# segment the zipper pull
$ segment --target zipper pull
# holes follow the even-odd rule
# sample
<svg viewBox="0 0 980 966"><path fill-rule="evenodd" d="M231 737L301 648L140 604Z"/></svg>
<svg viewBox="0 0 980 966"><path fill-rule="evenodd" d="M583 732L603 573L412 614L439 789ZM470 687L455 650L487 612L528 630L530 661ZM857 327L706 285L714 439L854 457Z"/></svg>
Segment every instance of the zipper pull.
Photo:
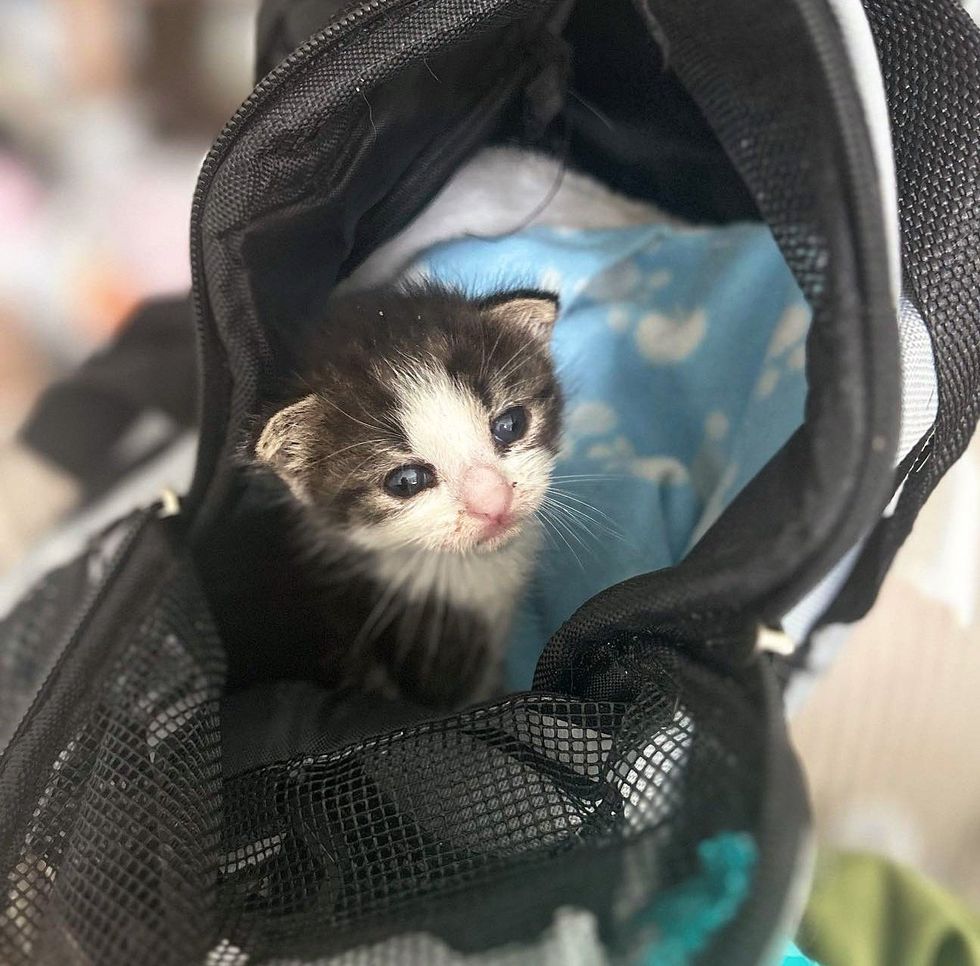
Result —
<svg viewBox="0 0 980 966"><path fill-rule="evenodd" d="M162 490L159 497L160 507L158 513L158 517L163 519L179 515L181 507L179 495L173 489L168 487Z"/></svg>
<svg viewBox="0 0 980 966"><path fill-rule="evenodd" d="M763 651L784 656L791 656L796 649L796 643L790 635L782 629L765 626L760 624L757 630L755 646L757 651Z"/></svg>

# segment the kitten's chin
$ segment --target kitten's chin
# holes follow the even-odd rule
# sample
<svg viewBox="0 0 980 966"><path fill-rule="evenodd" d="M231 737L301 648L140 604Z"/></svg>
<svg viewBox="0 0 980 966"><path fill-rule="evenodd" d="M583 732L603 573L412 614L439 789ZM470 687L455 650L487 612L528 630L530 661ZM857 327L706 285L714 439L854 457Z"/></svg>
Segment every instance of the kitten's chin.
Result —
<svg viewBox="0 0 980 966"><path fill-rule="evenodd" d="M452 548L458 553L484 555L493 553L508 545L519 536L526 526L526 521L519 520L512 523L502 530L491 535L480 535L469 540L463 545Z"/></svg>
<svg viewBox="0 0 980 966"><path fill-rule="evenodd" d="M350 543L359 549L371 553L382 553L409 554L423 552L434 553L447 556L478 556L489 555L509 545L535 523L532 518L521 518L512 522L504 529L490 535L483 533L451 533L440 539L435 533L428 537L406 540L367 528L357 528L346 535Z"/></svg>

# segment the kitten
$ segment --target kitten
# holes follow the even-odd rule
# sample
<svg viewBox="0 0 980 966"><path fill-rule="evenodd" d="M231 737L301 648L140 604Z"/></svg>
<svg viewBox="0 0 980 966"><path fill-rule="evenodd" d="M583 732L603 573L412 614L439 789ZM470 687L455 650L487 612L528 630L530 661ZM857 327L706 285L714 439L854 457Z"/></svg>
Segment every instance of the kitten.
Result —
<svg viewBox="0 0 980 966"><path fill-rule="evenodd" d="M514 291L476 300L430 285L398 292L357 294L332 303L327 323L301 348L298 376L263 425L254 446L254 462L288 488L300 536L322 575L324 610L322 674L334 685L359 687L446 708L489 698L501 685L502 653L513 610L528 581L538 535L536 513L545 498L558 451L561 426L561 398L548 343L558 311L557 297L536 291Z"/></svg>

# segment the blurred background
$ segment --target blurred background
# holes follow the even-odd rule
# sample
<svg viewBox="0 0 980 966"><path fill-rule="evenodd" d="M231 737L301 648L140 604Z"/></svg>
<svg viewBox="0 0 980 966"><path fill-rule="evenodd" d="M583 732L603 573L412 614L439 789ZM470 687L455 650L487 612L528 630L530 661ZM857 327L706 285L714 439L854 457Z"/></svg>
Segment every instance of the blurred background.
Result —
<svg viewBox="0 0 980 966"><path fill-rule="evenodd" d="M189 285L187 243L190 202L198 166L214 136L251 88L254 3L249 0L1 0L0 5L0 441L10 439L42 387L106 340L134 306L147 295L184 291ZM918 868L980 908L980 581L980 448L975 440L972 450L948 475L897 561L874 611L820 676L792 724L808 772L822 842L875 850ZM0 522L0 570L16 556Z"/></svg>
<svg viewBox="0 0 980 966"><path fill-rule="evenodd" d="M256 3L248 0L5 0L0 5L0 333L0 435L11 433L42 384L81 359L111 334L137 302L149 294L179 292L189 287L188 228L191 197L199 164L217 132L251 88L253 25Z"/></svg>

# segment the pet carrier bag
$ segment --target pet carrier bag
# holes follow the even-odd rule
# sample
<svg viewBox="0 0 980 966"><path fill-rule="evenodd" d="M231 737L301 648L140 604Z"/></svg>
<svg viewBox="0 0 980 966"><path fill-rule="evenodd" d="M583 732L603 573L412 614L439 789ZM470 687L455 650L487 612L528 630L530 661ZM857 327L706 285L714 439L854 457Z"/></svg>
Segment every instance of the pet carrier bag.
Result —
<svg viewBox="0 0 980 966"><path fill-rule="evenodd" d="M815 652L866 611L925 498L967 444L980 410L980 233L976 179L980 113L980 36L953 0L637 0L365 0L266 0L259 17L259 83L207 154L193 200L191 251L199 373L199 447L193 483L175 511L171 500L131 514L97 535L87 551L39 581L0 624L0 960L3 964L514 963L690 962L753 966L773 961L794 929L806 894L809 849L806 794L784 725L782 684L798 685ZM238 528L242 487L234 456L293 329L312 323L334 287L419 214L463 162L488 143L531 146L689 221L767 223L810 308L804 420L676 565L620 582L583 603L542 646L531 689L446 717L318 687L277 637L303 609L299 596L259 598L248 636L264 643L264 659L243 670L241 624L229 619L236 562L258 560L264 546ZM176 302L151 310L179 336L189 307ZM103 378L99 403L119 389Z"/></svg>

